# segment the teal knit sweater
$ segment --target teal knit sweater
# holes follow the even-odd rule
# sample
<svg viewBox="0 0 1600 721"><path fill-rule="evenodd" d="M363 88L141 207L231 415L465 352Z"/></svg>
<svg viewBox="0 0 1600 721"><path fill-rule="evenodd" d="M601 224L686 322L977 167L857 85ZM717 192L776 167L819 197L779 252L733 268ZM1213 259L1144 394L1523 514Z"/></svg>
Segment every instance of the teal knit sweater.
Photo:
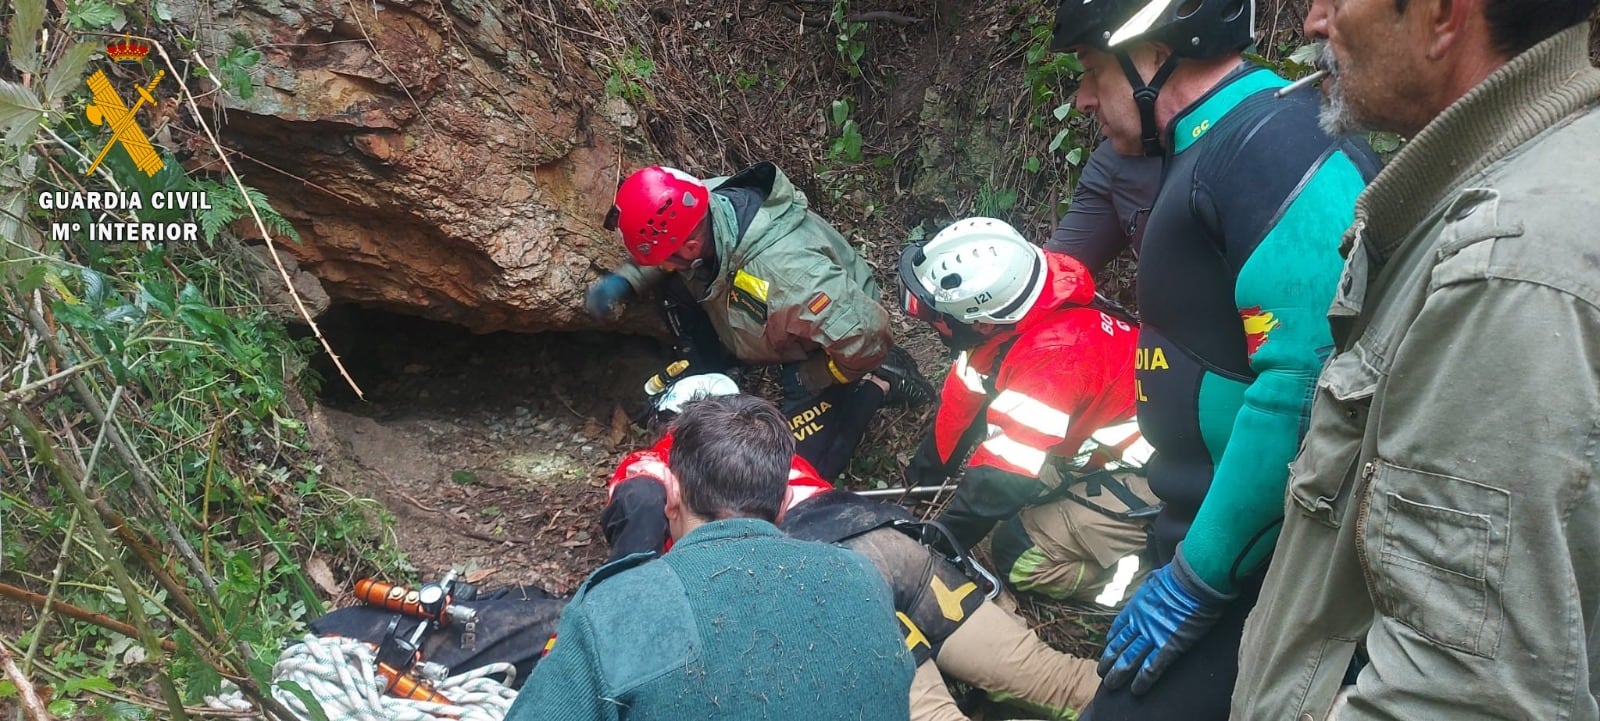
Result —
<svg viewBox="0 0 1600 721"><path fill-rule="evenodd" d="M586 719L643 719L681 721L716 718L771 721L892 720L909 719L908 698L913 666L896 624L891 594L881 577L865 559L841 548L787 538L768 522L751 519L731 519L706 524L684 536L670 552L655 560L645 553L606 565L590 576L561 617L555 645L537 667L508 713L507 721Z"/></svg>

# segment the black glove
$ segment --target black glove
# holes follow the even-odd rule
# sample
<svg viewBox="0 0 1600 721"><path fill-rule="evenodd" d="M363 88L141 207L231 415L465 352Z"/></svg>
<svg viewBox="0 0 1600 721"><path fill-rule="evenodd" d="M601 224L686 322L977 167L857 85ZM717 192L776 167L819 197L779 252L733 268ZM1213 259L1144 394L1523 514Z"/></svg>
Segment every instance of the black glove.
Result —
<svg viewBox="0 0 1600 721"><path fill-rule="evenodd" d="M940 459L934 434L931 430L924 437L903 473L903 486L909 487L942 485L950 476L954 475L954 469Z"/></svg>
<svg viewBox="0 0 1600 721"><path fill-rule="evenodd" d="M985 537L997 522L1011 516L1047 491L1038 479L985 466L968 469L960 485L938 519L963 547L973 547Z"/></svg>
<svg viewBox="0 0 1600 721"><path fill-rule="evenodd" d="M593 318L602 322L616 319L619 304L633 293L632 285L623 277L614 273L609 273L589 287L585 294L584 305L586 312Z"/></svg>
<svg viewBox="0 0 1600 721"><path fill-rule="evenodd" d="M812 393L806 389L801 373L806 361L787 363L780 367L779 379L780 387L785 403L792 403L808 398Z"/></svg>

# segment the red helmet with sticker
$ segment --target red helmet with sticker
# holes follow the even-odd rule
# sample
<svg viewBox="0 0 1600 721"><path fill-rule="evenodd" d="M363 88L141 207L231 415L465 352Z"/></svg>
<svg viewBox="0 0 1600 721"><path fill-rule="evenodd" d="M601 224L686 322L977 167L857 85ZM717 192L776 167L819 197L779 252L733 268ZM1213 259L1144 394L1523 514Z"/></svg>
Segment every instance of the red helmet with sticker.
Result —
<svg viewBox="0 0 1600 721"><path fill-rule="evenodd" d="M662 166L650 166L635 172L622 182L618 189L614 204L606 219L606 229L618 231L628 252L640 266L658 266L680 248L707 214L709 206L708 188L698 179L680 170Z"/></svg>

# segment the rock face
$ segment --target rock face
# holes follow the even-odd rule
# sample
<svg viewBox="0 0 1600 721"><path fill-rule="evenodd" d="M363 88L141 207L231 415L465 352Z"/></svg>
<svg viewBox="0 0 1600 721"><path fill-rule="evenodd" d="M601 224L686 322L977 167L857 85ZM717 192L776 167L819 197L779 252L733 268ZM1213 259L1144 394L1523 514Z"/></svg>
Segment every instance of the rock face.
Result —
<svg viewBox="0 0 1600 721"><path fill-rule="evenodd" d="M265 55L251 71L257 83L252 97L215 93L211 101L225 109L224 144L245 154L239 166L246 182L264 191L300 232L304 242L279 245L320 280L334 302L352 302L464 325L476 331L574 329L596 326L581 310L582 288L622 257L621 245L600 225L621 173L650 161L651 153L627 104L587 89L604 87L581 52L556 40L541 47L530 10L481 0L397 1L252 0L213 2L168 1L176 24L197 33L204 48L256 45ZM624 323L643 329L650 321L638 308Z"/></svg>

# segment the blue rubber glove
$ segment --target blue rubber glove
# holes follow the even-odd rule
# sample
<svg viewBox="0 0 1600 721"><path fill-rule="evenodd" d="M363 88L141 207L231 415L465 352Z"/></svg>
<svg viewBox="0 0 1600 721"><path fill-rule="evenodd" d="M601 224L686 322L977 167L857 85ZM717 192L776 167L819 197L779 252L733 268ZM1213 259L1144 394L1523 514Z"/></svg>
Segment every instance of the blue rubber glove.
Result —
<svg viewBox="0 0 1600 721"><path fill-rule="evenodd" d="M1130 692L1140 696L1150 689L1162 673L1214 625L1235 594L1225 594L1212 589L1193 572L1184 557L1181 546L1172 562L1152 572L1115 620L1108 634L1108 643L1097 668L1105 687L1113 689L1132 683Z"/></svg>
<svg viewBox="0 0 1600 721"><path fill-rule="evenodd" d="M592 318L602 321L614 320L617 316L618 306L624 298L632 294L632 287L626 279L614 273L609 273L589 287L585 294L584 301L585 310Z"/></svg>

